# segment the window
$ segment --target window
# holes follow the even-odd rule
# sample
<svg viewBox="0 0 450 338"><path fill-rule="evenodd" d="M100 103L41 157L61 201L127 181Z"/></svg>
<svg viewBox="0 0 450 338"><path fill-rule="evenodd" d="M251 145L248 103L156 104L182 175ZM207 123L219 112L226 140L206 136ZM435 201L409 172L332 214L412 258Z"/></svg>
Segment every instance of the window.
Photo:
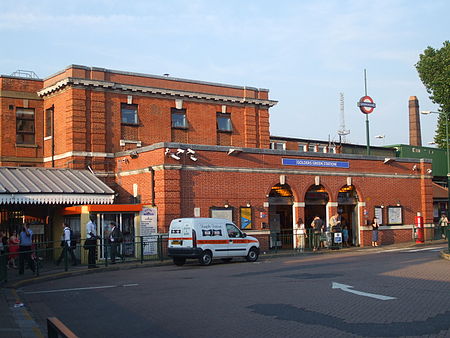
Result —
<svg viewBox="0 0 450 338"><path fill-rule="evenodd" d="M286 143L284 142L271 142L271 149L278 150L286 150Z"/></svg>
<svg viewBox="0 0 450 338"><path fill-rule="evenodd" d="M52 136L53 132L52 119L53 112L53 108L50 108L46 110L45 115L45 133L44 137L48 137Z"/></svg>
<svg viewBox="0 0 450 338"><path fill-rule="evenodd" d="M307 151L307 144L301 144L301 142L298 146L298 150L303 152Z"/></svg>
<svg viewBox="0 0 450 338"><path fill-rule="evenodd" d="M316 149L314 144L308 144L308 150L306 151L311 152L315 152Z"/></svg>
<svg viewBox="0 0 450 338"><path fill-rule="evenodd" d="M35 132L34 109L28 109L18 108L16 112L16 144L35 144Z"/></svg>
<svg viewBox="0 0 450 338"><path fill-rule="evenodd" d="M223 132L232 132L231 115L226 113L218 113L217 116L217 130Z"/></svg>
<svg viewBox="0 0 450 338"><path fill-rule="evenodd" d="M121 122L124 124L138 124L137 107L138 109L137 105L133 104L121 104Z"/></svg>
<svg viewBox="0 0 450 338"><path fill-rule="evenodd" d="M187 128L186 112L185 109L180 109L172 108L171 112L172 118L172 128L188 129Z"/></svg>

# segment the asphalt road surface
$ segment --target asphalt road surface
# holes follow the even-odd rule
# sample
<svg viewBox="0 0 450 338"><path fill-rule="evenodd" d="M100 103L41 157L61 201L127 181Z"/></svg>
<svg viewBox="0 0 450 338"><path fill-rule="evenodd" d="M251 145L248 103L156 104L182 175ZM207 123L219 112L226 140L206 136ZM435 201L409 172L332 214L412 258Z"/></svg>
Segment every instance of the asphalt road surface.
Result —
<svg viewBox="0 0 450 338"><path fill-rule="evenodd" d="M420 249L407 249L385 250L376 248L350 252L271 258L252 263L243 262L217 263L207 267L199 266L196 262L179 267L173 265L149 268L106 272L62 279L24 287L17 292L45 335L46 317L56 316L80 337L361 337L394 337L409 336L450 337L450 262L439 257L438 252L444 246L431 246Z"/></svg>

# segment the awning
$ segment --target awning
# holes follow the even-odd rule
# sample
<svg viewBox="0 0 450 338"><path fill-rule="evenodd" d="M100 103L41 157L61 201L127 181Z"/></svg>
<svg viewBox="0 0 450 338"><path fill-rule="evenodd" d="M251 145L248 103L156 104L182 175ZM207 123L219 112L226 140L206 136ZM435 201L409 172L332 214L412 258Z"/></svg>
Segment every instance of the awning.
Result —
<svg viewBox="0 0 450 338"><path fill-rule="evenodd" d="M23 167L0 167L0 204L108 204L112 204L114 200L114 191L88 170L59 169L53 168Z"/></svg>

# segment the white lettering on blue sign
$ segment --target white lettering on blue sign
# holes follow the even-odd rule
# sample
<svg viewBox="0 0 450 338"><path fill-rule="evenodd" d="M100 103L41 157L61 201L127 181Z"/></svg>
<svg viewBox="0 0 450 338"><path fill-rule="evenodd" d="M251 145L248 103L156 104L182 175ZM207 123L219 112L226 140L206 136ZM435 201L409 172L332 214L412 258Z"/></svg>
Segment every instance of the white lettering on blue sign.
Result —
<svg viewBox="0 0 450 338"><path fill-rule="evenodd" d="M348 168L350 167L349 162L336 161L316 160L296 159L292 159L282 158L282 165L308 166L315 167L320 167L341 168Z"/></svg>

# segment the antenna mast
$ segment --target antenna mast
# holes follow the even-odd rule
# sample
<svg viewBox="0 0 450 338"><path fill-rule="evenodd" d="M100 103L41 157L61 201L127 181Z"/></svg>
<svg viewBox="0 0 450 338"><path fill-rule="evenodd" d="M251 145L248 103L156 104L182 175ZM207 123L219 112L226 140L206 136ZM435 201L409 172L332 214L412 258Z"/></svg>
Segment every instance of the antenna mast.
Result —
<svg viewBox="0 0 450 338"><path fill-rule="evenodd" d="M346 142L346 135L350 134L350 130L347 130L345 127L345 123L344 100L344 93L341 92L340 95L340 128L337 132L339 136L339 143Z"/></svg>

